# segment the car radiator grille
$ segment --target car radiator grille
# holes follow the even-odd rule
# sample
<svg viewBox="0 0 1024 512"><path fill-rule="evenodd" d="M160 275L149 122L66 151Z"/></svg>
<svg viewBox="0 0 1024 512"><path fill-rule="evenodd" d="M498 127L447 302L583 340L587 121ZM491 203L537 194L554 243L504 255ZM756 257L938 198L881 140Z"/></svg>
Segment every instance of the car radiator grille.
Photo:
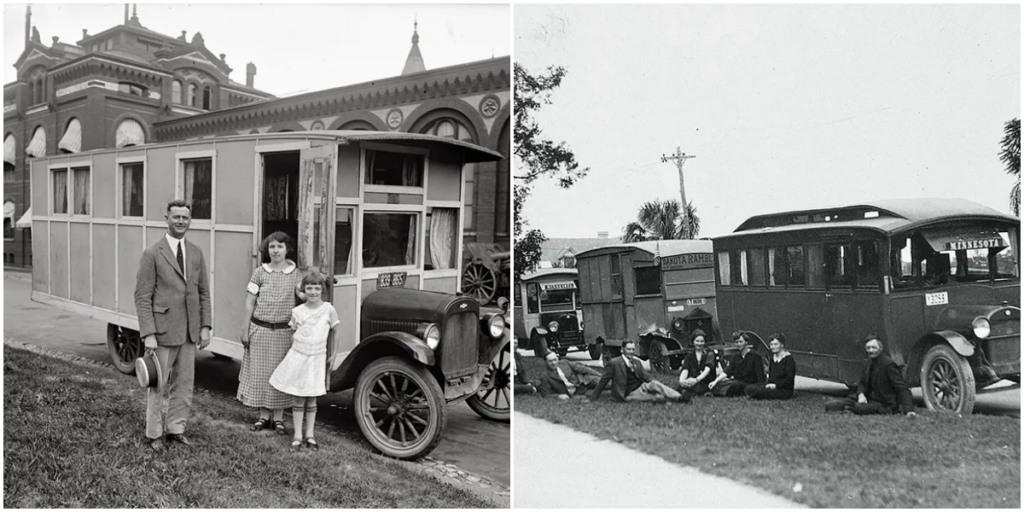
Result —
<svg viewBox="0 0 1024 512"><path fill-rule="evenodd" d="M384 320L370 320L370 333L365 333L364 336L368 336L383 332L393 331L402 332L415 335L420 322Z"/></svg>
<svg viewBox="0 0 1024 512"><path fill-rule="evenodd" d="M439 348L441 368L445 376L449 378L475 373L477 368L479 327L477 316L472 313L456 313L446 319L442 331L442 340Z"/></svg>

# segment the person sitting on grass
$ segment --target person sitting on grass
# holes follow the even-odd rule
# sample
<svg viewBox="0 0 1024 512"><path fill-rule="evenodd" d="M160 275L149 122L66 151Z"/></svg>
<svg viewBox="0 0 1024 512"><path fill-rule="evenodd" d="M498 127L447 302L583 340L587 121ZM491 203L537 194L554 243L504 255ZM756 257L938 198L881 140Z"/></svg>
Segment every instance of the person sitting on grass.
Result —
<svg viewBox="0 0 1024 512"><path fill-rule="evenodd" d="M636 343L628 340L621 345L622 356L611 359L605 368L602 376L591 393L589 400L596 400L607 385L611 382L611 390L613 398L618 401L651 401L655 402L676 401L688 401L689 397L685 397L668 386L654 379L645 370L640 360L634 356L636 349Z"/></svg>
<svg viewBox="0 0 1024 512"><path fill-rule="evenodd" d="M601 378L602 374L594 369L582 364L565 360L560 360L556 352L550 351L545 356L546 369L541 376L539 390L542 396L555 395L560 399L566 400L582 392L592 389Z"/></svg>
<svg viewBox="0 0 1024 512"><path fill-rule="evenodd" d="M726 366L709 385L713 395L721 397L730 397L741 396L748 385L755 384L761 384L765 382L765 374L761 358L750 349L753 336L746 332L738 331L733 334L733 339L739 352L728 358Z"/></svg>
<svg viewBox="0 0 1024 512"><path fill-rule="evenodd" d="M269 382L275 388L294 397L292 413L294 431L291 449L298 450L304 443L307 448L315 450L319 448L314 436L314 427L317 408L316 397L326 395L326 376L328 356L328 336L333 331L335 338L339 335L339 321L337 312L331 303L322 301L321 295L325 287L325 280L317 271L303 277L301 283L302 289L306 296L306 303L292 308L292 315L289 324L295 331L291 348L271 376ZM305 431L303 439L303 420L305 420Z"/></svg>
<svg viewBox="0 0 1024 512"><path fill-rule="evenodd" d="M522 362L522 358L517 349L517 341L513 347L514 357L514 365L513 369L514 375L514 394L537 394L536 386L530 382L525 368Z"/></svg>
<svg viewBox="0 0 1024 512"><path fill-rule="evenodd" d="M903 378L902 373L894 361L882 352L883 344L875 334L869 334L864 339L864 347L868 357L857 385L857 392L842 400L830 401L825 407L827 412L849 411L859 415L874 414L894 414L902 412L909 417L916 417L912 400L912 395Z"/></svg>
<svg viewBox="0 0 1024 512"><path fill-rule="evenodd" d="M785 348L785 336L781 332L769 336L769 347L772 353L772 357L769 361L768 380L767 384L752 384L745 387L744 394L753 399L787 399L792 398L796 373L796 365L793 357Z"/></svg>
<svg viewBox="0 0 1024 512"><path fill-rule="evenodd" d="M685 357L682 363L682 368L678 382L681 394L691 397L695 395L702 395L710 392L708 385L716 378L717 355L706 347L705 334L701 329L696 329L690 334L694 350Z"/></svg>

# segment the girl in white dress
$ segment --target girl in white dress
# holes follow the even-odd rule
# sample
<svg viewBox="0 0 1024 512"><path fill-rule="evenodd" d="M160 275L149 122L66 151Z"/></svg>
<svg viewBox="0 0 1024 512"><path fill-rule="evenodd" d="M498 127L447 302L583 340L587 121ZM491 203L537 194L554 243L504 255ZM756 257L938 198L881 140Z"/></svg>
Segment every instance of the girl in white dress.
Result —
<svg viewBox="0 0 1024 512"><path fill-rule="evenodd" d="M292 309L290 324L295 330L291 348L269 379L271 386L294 397L293 410L294 439L291 444L292 449L299 449L305 442L306 448L319 449L314 436L314 426L317 407L316 398L326 394L326 373L328 341L328 335L333 329L336 337L339 323L337 312L331 304L320 299L326 281L315 272L304 277L301 284L306 296L306 303ZM305 437L303 441L303 418L306 424Z"/></svg>

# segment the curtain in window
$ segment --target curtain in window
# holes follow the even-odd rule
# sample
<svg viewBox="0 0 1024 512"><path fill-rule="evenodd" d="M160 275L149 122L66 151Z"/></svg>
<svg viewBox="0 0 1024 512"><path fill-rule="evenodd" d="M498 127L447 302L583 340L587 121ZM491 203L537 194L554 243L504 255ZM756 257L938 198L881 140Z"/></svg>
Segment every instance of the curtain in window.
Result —
<svg viewBox="0 0 1024 512"><path fill-rule="evenodd" d="M67 170L53 171L54 209L54 213L67 213Z"/></svg>
<svg viewBox="0 0 1024 512"><path fill-rule="evenodd" d="M12 165L16 165L16 142L15 138L11 133L4 139L4 162Z"/></svg>
<svg viewBox="0 0 1024 512"><path fill-rule="evenodd" d="M731 270L729 254L728 252L723 251L718 253L720 277L720 284L727 286L731 284Z"/></svg>
<svg viewBox="0 0 1024 512"><path fill-rule="evenodd" d="M740 272L740 280L738 284L746 285L749 284L747 262L747 253L745 250L741 250L739 254Z"/></svg>
<svg viewBox="0 0 1024 512"><path fill-rule="evenodd" d="M212 161L200 160L186 161L184 165L184 199L192 204L192 219L211 219L211 187Z"/></svg>
<svg viewBox="0 0 1024 512"><path fill-rule="evenodd" d="M73 119L68 125L64 135L58 145L58 149L70 153L79 153L81 150L81 125L79 119Z"/></svg>
<svg viewBox="0 0 1024 512"><path fill-rule="evenodd" d="M454 259L455 255L457 210L449 208L434 208L431 215L430 238L430 245L429 250L431 263L435 269L449 269L454 268Z"/></svg>
<svg viewBox="0 0 1024 512"><path fill-rule="evenodd" d="M403 160L403 186L421 186L418 179L419 175L417 168L420 157L415 155L406 155Z"/></svg>
<svg viewBox="0 0 1024 512"><path fill-rule="evenodd" d="M143 198L143 192L142 187L143 183L142 168L142 164L122 165L123 178L122 183L123 206L122 215L127 216L142 216Z"/></svg>
<svg viewBox="0 0 1024 512"><path fill-rule="evenodd" d="M26 153L31 157L40 157L46 155L46 138L45 129L42 127L38 127L35 131L32 139L26 149Z"/></svg>
<svg viewBox="0 0 1024 512"><path fill-rule="evenodd" d="M776 275L776 251L773 247L768 250L769 272L768 278L770 286L775 286L777 285L775 277Z"/></svg>
<svg viewBox="0 0 1024 512"><path fill-rule="evenodd" d="M74 214L89 214L89 175L90 171L87 169L74 169Z"/></svg>
<svg viewBox="0 0 1024 512"><path fill-rule="evenodd" d="M417 237L416 234L416 215L410 215L407 247L406 247L404 264L408 265L415 264L415 242Z"/></svg>

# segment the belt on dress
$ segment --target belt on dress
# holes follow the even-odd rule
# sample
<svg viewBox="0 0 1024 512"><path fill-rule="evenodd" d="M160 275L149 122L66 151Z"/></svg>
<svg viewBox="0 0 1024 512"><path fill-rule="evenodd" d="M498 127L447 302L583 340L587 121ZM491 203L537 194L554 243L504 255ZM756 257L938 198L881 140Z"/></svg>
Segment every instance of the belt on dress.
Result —
<svg viewBox="0 0 1024 512"><path fill-rule="evenodd" d="M256 325L262 327L272 330L280 330L290 328L289 323L287 322L273 323L260 320L252 316L251 322Z"/></svg>

